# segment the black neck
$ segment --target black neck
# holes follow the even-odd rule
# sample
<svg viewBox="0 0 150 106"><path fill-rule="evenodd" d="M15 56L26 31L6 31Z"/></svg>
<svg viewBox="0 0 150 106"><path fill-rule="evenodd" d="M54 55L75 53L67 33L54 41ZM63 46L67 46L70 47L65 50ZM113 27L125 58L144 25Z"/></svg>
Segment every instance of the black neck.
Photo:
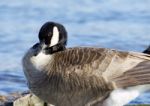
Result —
<svg viewBox="0 0 150 106"><path fill-rule="evenodd" d="M51 54L65 50L66 48L63 44L59 43L51 47L46 48L45 51L46 54Z"/></svg>

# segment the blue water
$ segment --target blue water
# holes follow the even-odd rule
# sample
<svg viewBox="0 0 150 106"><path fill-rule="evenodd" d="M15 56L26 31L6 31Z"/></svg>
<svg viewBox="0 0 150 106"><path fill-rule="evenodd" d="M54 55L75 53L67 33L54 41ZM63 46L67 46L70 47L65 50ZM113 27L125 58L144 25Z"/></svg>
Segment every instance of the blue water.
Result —
<svg viewBox="0 0 150 106"><path fill-rule="evenodd" d="M23 73L21 65L21 59L23 55L29 47L38 41L37 35L39 30L43 23L47 21L54 21L62 23L68 31L69 39L68 46L91 46L113 48L123 50L138 51L140 52L146 48L150 43L150 0L73 0L25 0L1 0L0 3L0 94L6 95L12 92L19 92L27 90L26 82ZM131 103L150 103L150 93L145 93L138 98Z"/></svg>

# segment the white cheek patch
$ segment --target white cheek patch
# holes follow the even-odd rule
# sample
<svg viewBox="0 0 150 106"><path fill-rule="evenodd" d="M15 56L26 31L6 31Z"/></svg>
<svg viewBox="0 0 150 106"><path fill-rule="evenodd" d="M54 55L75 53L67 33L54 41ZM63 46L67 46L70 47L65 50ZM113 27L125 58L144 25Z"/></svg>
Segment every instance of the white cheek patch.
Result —
<svg viewBox="0 0 150 106"><path fill-rule="evenodd" d="M51 39L51 43L50 46L52 46L56 45L59 41L59 32L57 27L55 26L53 29L53 34Z"/></svg>

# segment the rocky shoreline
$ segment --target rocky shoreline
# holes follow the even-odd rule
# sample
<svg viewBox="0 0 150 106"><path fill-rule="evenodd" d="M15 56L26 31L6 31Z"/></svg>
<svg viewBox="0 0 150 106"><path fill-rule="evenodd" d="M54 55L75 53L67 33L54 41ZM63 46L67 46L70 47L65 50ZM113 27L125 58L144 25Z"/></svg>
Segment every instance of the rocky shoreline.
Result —
<svg viewBox="0 0 150 106"><path fill-rule="evenodd" d="M37 97L28 91L27 92L19 93L13 93L8 96L0 96L0 106L53 106L53 105L45 103Z"/></svg>
<svg viewBox="0 0 150 106"><path fill-rule="evenodd" d="M25 91L27 92L19 93L13 93L8 96L1 96L0 94L0 106L53 106L55 105L48 104L44 102L34 95L29 91ZM132 105L132 106L145 106L150 106L150 105ZM126 106L131 106L130 104Z"/></svg>
<svg viewBox="0 0 150 106"><path fill-rule="evenodd" d="M18 99L19 99L25 96L30 94L30 92L28 91L21 93L12 93L7 96L0 95L0 106L13 106L14 102Z"/></svg>

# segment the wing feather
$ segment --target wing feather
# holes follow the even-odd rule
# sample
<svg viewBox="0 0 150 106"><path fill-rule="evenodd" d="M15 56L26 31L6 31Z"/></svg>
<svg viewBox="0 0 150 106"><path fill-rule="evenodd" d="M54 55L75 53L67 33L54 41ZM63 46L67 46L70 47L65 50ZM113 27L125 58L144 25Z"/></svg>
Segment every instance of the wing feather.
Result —
<svg viewBox="0 0 150 106"><path fill-rule="evenodd" d="M68 79L72 87L69 88L76 88L76 87L80 88L84 88L89 89L86 87L90 86L88 87L100 88L102 92L103 91L115 89L117 87L122 87L133 86L143 84L149 84L150 82L150 55L144 54L143 53L129 52L118 51L109 49L99 48L70 48L66 50L65 51L56 53L55 56L55 64L59 64L60 66L54 65L56 66L61 68L62 69L56 68L61 71L64 72L64 78L66 78L66 82Z"/></svg>
<svg viewBox="0 0 150 106"><path fill-rule="evenodd" d="M123 72L120 76L118 76L113 79L117 87L126 87L140 85L146 84L150 84L150 55L145 54L141 53L130 52L127 59L126 59L124 64L123 65L128 68L124 71ZM126 64L126 63L130 63L131 64Z"/></svg>

